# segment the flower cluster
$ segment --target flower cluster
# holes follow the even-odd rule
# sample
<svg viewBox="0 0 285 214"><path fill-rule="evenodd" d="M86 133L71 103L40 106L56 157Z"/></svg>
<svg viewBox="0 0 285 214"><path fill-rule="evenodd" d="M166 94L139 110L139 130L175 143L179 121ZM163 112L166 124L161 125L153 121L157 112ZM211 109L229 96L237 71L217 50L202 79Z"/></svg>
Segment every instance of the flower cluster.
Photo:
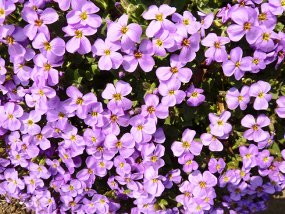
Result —
<svg viewBox="0 0 285 214"><path fill-rule="evenodd" d="M0 0L0 193L8 200L15 198L25 203L26 207L39 213L222 213L247 213L264 210L269 196L282 191L285 184L285 150L281 150L284 141L285 96L282 76L285 51L285 35L280 29L279 19L285 10L284 0L238 0L237 4L224 6L216 13L205 13L186 10L180 14L174 7L164 4L147 8L139 17L146 25L136 22L131 14L124 13L111 20L93 0ZM91 68L93 72L89 80L86 75ZM93 77L99 81L92 83ZM85 70L80 74L78 69Z"/></svg>

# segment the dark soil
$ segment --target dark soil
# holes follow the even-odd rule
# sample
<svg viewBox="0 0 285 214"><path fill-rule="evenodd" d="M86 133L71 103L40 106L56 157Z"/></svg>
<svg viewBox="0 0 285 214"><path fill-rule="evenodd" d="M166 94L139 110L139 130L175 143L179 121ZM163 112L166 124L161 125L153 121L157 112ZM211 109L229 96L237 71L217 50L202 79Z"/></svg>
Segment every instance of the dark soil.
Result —
<svg viewBox="0 0 285 214"><path fill-rule="evenodd" d="M0 201L0 214L31 214L33 213L26 210L24 205L22 205L16 200L12 200L11 203L7 203L5 199L1 198Z"/></svg>

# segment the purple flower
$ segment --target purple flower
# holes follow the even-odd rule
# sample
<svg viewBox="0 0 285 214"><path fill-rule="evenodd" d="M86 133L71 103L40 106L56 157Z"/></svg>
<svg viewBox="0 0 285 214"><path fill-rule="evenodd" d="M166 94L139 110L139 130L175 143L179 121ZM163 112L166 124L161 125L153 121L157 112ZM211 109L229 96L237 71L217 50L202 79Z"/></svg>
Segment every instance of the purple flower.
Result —
<svg viewBox="0 0 285 214"><path fill-rule="evenodd" d="M154 134L156 130L156 127L155 120L150 118L146 119L141 115L137 115L133 117L132 117L129 122L132 127L130 132L133 136L135 141L138 143L145 143L150 141L152 136L152 134Z"/></svg>
<svg viewBox="0 0 285 214"><path fill-rule="evenodd" d="M79 25L91 27L95 29L96 29L101 26L102 21L101 17L93 13L97 13L99 10L99 9L93 2L87 1L79 1L79 3L75 5L75 3L72 7L73 10L69 12L66 16L67 20L67 23L71 25Z"/></svg>
<svg viewBox="0 0 285 214"><path fill-rule="evenodd" d="M251 194L256 194L257 192L257 197L260 197L266 193L271 194L275 193L275 189L273 185L269 182L265 184L263 184L263 178L259 176L252 176L250 182L250 187Z"/></svg>
<svg viewBox="0 0 285 214"><path fill-rule="evenodd" d="M263 52L256 50L254 53L252 60L251 67L251 71L249 72L253 73L257 73L261 70L265 69L266 67L265 59L267 58L267 54Z"/></svg>
<svg viewBox="0 0 285 214"><path fill-rule="evenodd" d="M275 111L280 118L285 118L285 96L282 96L278 98L276 102L277 104L277 109L276 107Z"/></svg>
<svg viewBox="0 0 285 214"><path fill-rule="evenodd" d="M239 105L241 110L245 110L246 109L249 102L250 102L249 91L249 87L247 86L243 86L240 93L238 90L239 89L233 88L235 87L229 89L227 92L226 97L226 102L229 109L233 110L237 108Z"/></svg>
<svg viewBox="0 0 285 214"><path fill-rule="evenodd" d="M189 88L188 88L186 92L186 96L190 98L187 99L187 105L192 106L198 106L205 101L205 97L202 93L204 92L204 90L199 88L195 88L195 87L192 83Z"/></svg>
<svg viewBox="0 0 285 214"><path fill-rule="evenodd" d="M266 169L270 167L274 159L274 157L272 156L270 156L270 151L268 150L265 150L261 151L258 155L257 160L257 164L259 168L263 168Z"/></svg>
<svg viewBox="0 0 285 214"><path fill-rule="evenodd" d="M260 35L261 33L260 27L259 29L258 25L257 12L252 8L240 8L231 13L231 19L237 24L233 24L228 27L227 32L231 40L236 42L240 40L245 35L246 35L246 39L249 44L253 44Z"/></svg>
<svg viewBox="0 0 285 214"><path fill-rule="evenodd" d="M222 172L224 169L226 165L225 161L221 158L218 159L218 160L214 158L211 158L209 162L208 163L208 170L212 173L217 173L215 172L221 173L222 173Z"/></svg>
<svg viewBox="0 0 285 214"><path fill-rule="evenodd" d="M193 195L198 197L201 196L206 193L209 188L214 187L217 183L217 179L213 174L208 171L204 171L203 174L198 170L195 171L189 175L188 180L189 178L190 183L194 184L195 186L193 190Z"/></svg>
<svg viewBox="0 0 285 214"><path fill-rule="evenodd" d="M184 83L188 83L190 80L192 76L192 72L190 68L184 68L185 64L185 63L180 62L179 59L178 55L172 55L170 58L170 66L172 67L159 67L156 71L156 75L160 81L167 81L171 79L177 79L182 82Z"/></svg>
<svg viewBox="0 0 285 214"><path fill-rule="evenodd" d="M108 83L105 89L102 93L102 97L105 99L111 100L108 103L108 108L110 109L119 108L117 109L127 110L131 108L132 106L132 101L124 97L131 93L132 89L132 88L129 83L119 80L119 81L115 83L115 85Z"/></svg>
<svg viewBox="0 0 285 214"><path fill-rule="evenodd" d="M24 47L20 44L27 39L25 38L27 37L23 36L23 29L18 27L16 27L13 25L5 25L0 28L0 41L8 45L8 52L10 55L10 57L16 57L22 56L24 55L26 51Z"/></svg>
<svg viewBox="0 0 285 214"><path fill-rule="evenodd" d="M188 11L184 11L183 14L183 16L178 13L174 13L172 16L172 21L175 21L173 22L178 23L184 26L189 34L193 34L197 33L200 29L201 28L201 24L200 23L196 21L196 19L192 14L192 13Z"/></svg>
<svg viewBox="0 0 285 214"><path fill-rule="evenodd" d="M249 95L253 97L255 97L254 105L253 106L255 110L265 110L267 109L269 105L268 102L271 100L272 96L271 94L267 94L270 90L271 89L271 85L269 83L259 80L261 81L259 81L255 83L250 86Z"/></svg>
<svg viewBox="0 0 285 214"><path fill-rule="evenodd" d="M187 173L187 174L192 172L193 170L197 170L199 166L197 162L194 159L194 155L192 153L188 152L183 154L178 158L178 162L182 165L183 165L183 171Z"/></svg>
<svg viewBox="0 0 285 214"><path fill-rule="evenodd" d="M116 173L122 176L126 175L124 174L129 174L131 171L131 167L130 163L128 163L126 159L121 156L116 156L114 159L114 165L116 168Z"/></svg>
<svg viewBox="0 0 285 214"><path fill-rule="evenodd" d="M246 130L243 135L246 139L256 141L254 142L259 142L264 140L267 138L268 134L267 132L262 129L262 128L270 125L270 120L266 115L262 114L258 116L256 120L255 119L252 115L248 114L241 120L242 127L243 126L250 129Z"/></svg>
<svg viewBox="0 0 285 214"><path fill-rule="evenodd" d="M232 49L230 53L230 59L224 62L222 66L224 74L229 77L233 75L235 76L236 80L240 80L244 75L246 71L250 71L251 69L251 59L250 57L246 57L242 58L243 52L241 48L239 47L235 47L237 48Z"/></svg>
<svg viewBox="0 0 285 214"><path fill-rule="evenodd" d="M0 106L0 126L1 126L5 129L7 129L11 131L14 131L20 129L21 125L21 121L18 119L23 115L23 111L22 107L16 104L9 102L7 102L4 106Z"/></svg>
<svg viewBox="0 0 285 214"><path fill-rule="evenodd" d="M113 22L108 26L107 37L109 40L114 42L120 40L121 40L121 46L123 50L130 50L133 46L134 48L135 43L138 43L142 34L142 30L141 26L135 23L132 23L128 25L128 15L124 14L118 19L118 21L117 22Z"/></svg>
<svg viewBox="0 0 285 214"><path fill-rule="evenodd" d="M284 13L285 9L285 5L283 0L269 0L269 10L275 15L282 15Z"/></svg>
<svg viewBox="0 0 285 214"><path fill-rule="evenodd" d="M176 30L176 28L175 24L168 20L166 17L172 15L176 10L176 8L175 7L171 7L165 4L163 4L158 8L157 6L153 5L150 6L147 11L145 11L142 15L144 19L148 20L152 20L148 27L147 26L146 33L147 37L152 37L161 29L167 30L172 33Z"/></svg>
<svg viewBox="0 0 285 214"><path fill-rule="evenodd" d="M66 93L68 97L71 97L65 101L65 103L69 104L65 106L66 111L71 113L72 112L76 111L76 114L78 117L83 119L86 118L86 110L90 104L97 102L97 99L95 95L91 92L85 95L82 94L76 87L72 86L71 86L67 88Z"/></svg>
<svg viewBox="0 0 285 214"><path fill-rule="evenodd" d="M150 72L153 68L155 64L155 62L152 56L154 54L153 45L151 41L146 39L144 39L141 43L138 49L139 50L130 50L127 55L124 56L124 60L122 64L125 71L126 70L128 72L134 72L137 68L138 64L139 64L142 70L146 72Z"/></svg>
<svg viewBox="0 0 285 214"><path fill-rule="evenodd" d="M76 197L77 195L82 193L83 189L82 190L82 185L80 181L76 179L72 179L74 180L71 180L69 184L63 185L61 188L63 192L64 193L69 195L73 197Z"/></svg>
<svg viewBox="0 0 285 214"><path fill-rule="evenodd" d="M162 104L166 105L167 106L175 106L176 104L180 104L184 99L186 95L184 91L180 90L179 89L181 85L181 83L179 80L175 79L172 79L166 83L162 82L160 84L158 88L159 93L163 96L162 100Z"/></svg>
<svg viewBox="0 0 285 214"><path fill-rule="evenodd" d="M135 143L134 138L130 133L125 133L119 140L114 134L110 134L106 136L104 143L107 149L115 150L117 153L119 150L120 155L125 158L127 158L131 156L134 152Z"/></svg>
<svg viewBox="0 0 285 214"><path fill-rule="evenodd" d="M121 54L117 52L120 48L120 46L118 42L110 42L107 38L104 42L102 39L97 39L92 47L92 51L94 56L100 56L100 58L98 64L100 70L104 70L117 69L119 68L123 61L123 58Z"/></svg>
<svg viewBox="0 0 285 214"><path fill-rule="evenodd" d="M86 36L94 35L95 34L97 30L94 29L89 27L84 27L72 26L68 25L62 29L66 34L65 36L72 36L72 37L66 44L66 50L70 53L75 53L76 51L80 54L86 54L90 52L91 50L91 46L90 42Z"/></svg>
<svg viewBox="0 0 285 214"><path fill-rule="evenodd" d="M200 138L201 138L201 140L204 146L209 146L209 150L212 151L222 151L223 149L223 145L216 137L211 134L205 133L203 133Z"/></svg>
<svg viewBox="0 0 285 214"><path fill-rule="evenodd" d="M201 36L204 37L205 37L205 30L209 28L210 28L210 27L212 24L214 19L214 15L213 13L205 14L199 11L198 12L199 17L200 15L201 21Z"/></svg>
<svg viewBox="0 0 285 214"><path fill-rule="evenodd" d="M208 58L210 58L218 62L224 62L228 57L226 50L225 45L226 44L230 42L230 39L227 37L219 37L214 33L209 33L201 42L202 45L208 47L210 47L206 50L205 55Z"/></svg>
<svg viewBox="0 0 285 214"><path fill-rule="evenodd" d="M211 123L210 126L211 134L216 136L221 137L228 135L231 132L232 128L231 124L227 123L227 120L231 117L231 113L228 111L223 111L220 116L218 116L212 113L209 114L209 119Z"/></svg>
<svg viewBox="0 0 285 214"><path fill-rule="evenodd" d="M177 26L177 30L175 35L174 37L176 44L176 45L172 46L174 47L168 50L171 52L175 51L180 49L179 60L186 63L188 62L192 62L195 58L196 56L196 52L199 50L200 46L200 34L198 33L196 33L192 35L189 37L188 36L187 30L182 26Z"/></svg>
<svg viewBox="0 0 285 214"><path fill-rule="evenodd" d="M19 189L23 190L25 187L25 186L24 182L20 179L18 177L18 172L14 169L6 169L4 172L4 177L6 181L4 183L4 188L10 193L15 193L16 190Z"/></svg>
<svg viewBox="0 0 285 214"><path fill-rule="evenodd" d="M162 159L165 153L165 147L159 144L155 146L153 143L149 143L142 146L141 151L142 151L141 153L145 167L147 167L151 166L156 170L157 170L165 165L165 163L163 159Z"/></svg>
<svg viewBox="0 0 285 214"><path fill-rule="evenodd" d="M274 27L274 26L269 28L263 25L260 26L261 31L261 35L257 38L254 44L257 49L259 50L267 53L275 49L275 45L274 40L277 39L277 34L273 31Z"/></svg>
<svg viewBox="0 0 285 214"><path fill-rule="evenodd" d="M42 79L47 80L48 85L53 86L59 83L59 72L53 67L57 67L63 64L62 63L57 56L57 58L52 58L48 59L43 56L45 55L39 54L33 58L35 65L33 72L31 74L32 77L35 81L38 77L38 79Z"/></svg>
<svg viewBox="0 0 285 214"><path fill-rule="evenodd" d="M43 33L39 33L35 38L32 43L33 47L36 49L40 49L41 53L49 60L51 60L59 56L63 56L65 52L65 44L64 40L58 37L50 41L50 36Z"/></svg>
<svg viewBox="0 0 285 214"><path fill-rule="evenodd" d="M10 1L1 1L0 4L0 24L1 26L4 22L6 17L7 16L13 12L16 8L14 3Z"/></svg>
<svg viewBox="0 0 285 214"><path fill-rule="evenodd" d="M39 14L34 10L28 8L22 11L22 16L25 21L29 23L28 25L24 27L24 32L27 37L31 40L33 40L37 33L37 32L41 32L45 34L46 36L49 32L48 27L45 25L50 24L51 24L57 21L59 17L56 11L52 8L47 8L42 12Z"/></svg>
<svg viewBox="0 0 285 214"><path fill-rule="evenodd" d="M165 49L169 49L173 47L174 45L174 41L173 34L170 34L169 31L160 31L155 37L152 41L153 42L154 54L158 56L164 57L168 54L167 53Z"/></svg>
<svg viewBox="0 0 285 214"><path fill-rule="evenodd" d="M256 166L256 157L258 154L258 149L256 145L251 144L248 148L244 146L241 146L239 149L240 154L243 159L243 166L246 168L251 168Z"/></svg>
<svg viewBox="0 0 285 214"><path fill-rule="evenodd" d="M141 108L141 115L146 116L144 117L149 117L153 119L157 120L157 118L164 119L168 117L169 115L168 107L161 103L159 103L159 99L157 95L151 94L147 94L144 99L145 101L145 105L142 105Z"/></svg>
<svg viewBox="0 0 285 214"><path fill-rule="evenodd" d="M161 195L165 188L162 182L162 176L159 176L157 171L152 167L148 167L145 171L144 174L144 187L145 191L152 195L153 196L157 197Z"/></svg>
<svg viewBox="0 0 285 214"><path fill-rule="evenodd" d="M197 156L200 155L203 145L199 142L195 141L194 138L196 134L196 131L188 129L185 129L182 135L182 137L181 141L176 141L172 143L171 149L174 155L174 156L179 157L184 153L187 153L189 150L193 155Z"/></svg>
<svg viewBox="0 0 285 214"><path fill-rule="evenodd" d="M37 113L37 112L33 110L29 114L27 113L23 113L25 114L21 117L22 125L21 132L24 134L28 133L30 135L36 135L40 133L41 131L41 129L39 125L37 124L35 124L41 120L41 115Z"/></svg>

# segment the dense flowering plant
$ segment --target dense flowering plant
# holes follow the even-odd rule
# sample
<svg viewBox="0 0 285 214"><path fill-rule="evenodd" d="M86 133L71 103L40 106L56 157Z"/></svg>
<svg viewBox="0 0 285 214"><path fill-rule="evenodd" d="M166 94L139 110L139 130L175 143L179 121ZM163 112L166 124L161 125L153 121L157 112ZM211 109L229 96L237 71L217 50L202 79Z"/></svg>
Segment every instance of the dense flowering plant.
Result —
<svg viewBox="0 0 285 214"><path fill-rule="evenodd" d="M27 208L39 213L248 213L264 210L270 196L281 192L285 187L285 150L284 146L285 106L284 64L285 50L284 16L285 0L237 0L232 3L220 1L169 1L169 5L158 1L157 5L151 5L150 1L124 0L117 2L102 0L0 0L0 194L8 200L15 198L23 202Z"/></svg>

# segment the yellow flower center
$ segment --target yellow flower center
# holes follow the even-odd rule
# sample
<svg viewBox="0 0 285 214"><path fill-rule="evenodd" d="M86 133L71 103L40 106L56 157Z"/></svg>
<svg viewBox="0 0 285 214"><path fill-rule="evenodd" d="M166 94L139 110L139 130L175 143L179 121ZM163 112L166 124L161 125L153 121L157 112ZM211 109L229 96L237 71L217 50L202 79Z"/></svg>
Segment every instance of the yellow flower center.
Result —
<svg viewBox="0 0 285 214"><path fill-rule="evenodd" d="M81 13L80 16L81 20L87 20L88 16L87 12L85 11Z"/></svg>
<svg viewBox="0 0 285 214"><path fill-rule="evenodd" d="M183 142L182 143L182 147L185 149L189 149L191 145L189 142L185 141Z"/></svg>
<svg viewBox="0 0 285 214"><path fill-rule="evenodd" d="M106 56L109 56L111 52L109 49L106 49L104 52Z"/></svg>
<svg viewBox="0 0 285 214"><path fill-rule="evenodd" d="M112 115L110 118L110 119L113 123L117 121L118 119L116 115Z"/></svg>
<svg viewBox="0 0 285 214"><path fill-rule="evenodd" d="M238 100L239 102L243 101L243 96L238 96Z"/></svg>
<svg viewBox="0 0 285 214"><path fill-rule="evenodd" d="M247 22L244 24L244 30L250 30L251 28L251 23Z"/></svg>
<svg viewBox="0 0 285 214"><path fill-rule="evenodd" d="M12 120L14 117L12 114L8 114L8 119Z"/></svg>
<svg viewBox="0 0 285 214"><path fill-rule="evenodd" d="M220 127L221 126L223 125L223 121L222 120L218 120L217 123Z"/></svg>
<svg viewBox="0 0 285 214"><path fill-rule="evenodd" d="M191 46L190 45L190 43L189 39L185 39L187 38L183 39L182 44L182 46L187 47Z"/></svg>
<svg viewBox="0 0 285 214"><path fill-rule="evenodd" d="M260 64L259 63L259 59L258 58L254 58L256 59L253 59L253 63L256 65Z"/></svg>
<svg viewBox="0 0 285 214"><path fill-rule="evenodd" d="M83 34L81 30L76 30L75 33L75 37L80 39L81 38L83 37Z"/></svg>
<svg viewBox="0 0 285 214"><path fill-rule="evenodd" d="M105 167L105 163L104 162L100 162L99 165L101 168Z"/></svg>
<svg viewBox="0 0 285 214"><path fill-rule="evenodd" d="M120 141L119 140L116 144L116 148L122 148L122 142Z"/></svg>
<svg viewBox="0 0 285 214"><path fill-rule="evenodd" d="M120 101L121 99L121 94L119 93L117 93L113 95L113 97L116 101Z"/></svg>
<svg viewBox="0 0 285 214"><path fill-rule="evenodd" d="M240 62L236 62L235 67L239 68L241 64Z"/></svg>
<svg viewBox="0 0 285 214"><path fill-rule="evenodd" d="M141 131L143 128L142 124L141 126L140 124L138 127L137 125L137 130Z"/></svg>
<svg viewBox="0 0 285 214"><path fill-rule="evenodd" d="M188 19L183 19L183 21L182 21L184 25L189 25L190 24L190 20Z"/></svg>
<svg viewBox="0 0 285 214"><path fill-rule="evenodd" d="M178 73L178 71L179 71L177 67L173 67L172 66L171 71L173 74Z"/></svg>
<svg viewBox="0 0 285 214"><path fill-rule="evenodd" d="M5 14L5 10L2 8L0 8L0 16L6 15Z"/></svg>
<svg viewBox="0 0 285 214"><path fill-rule="evenodd" d="M74 186L70 185L69 188L70 191L73 191L74 190Z"/></svg>
<svg viewBox="0 0 285 214"><path fill-rule="evenodd" d="M155 163L156 161L157 163L158 157L156 156L152 156L151 159L151 161Z"/></svg>
<svg viewBox="0 0 285 214"><path fill-rule="evenodd" d="M70 139L73 143L74 142L76 141L76 136L74 135L72 135Z"/></svg>
<svg viewBox="0 0 285 214"><path fill-rule="evenodd" d="M149 106L147 109L147 111L151 114L155 112L155 108L153 106Z"/></svg>
<svg viewBox="0 0 285 214"><path fill-rule="evenodd" d="M138 51L136 52L135 52L134 56L137 60L138 59L142 57L142 53Z"/></svg>
<svg viewBox="0 0 285 214"><path fill-rule="evenodd" d="M44 96L44 91L41 89L39 89L38 93L40 96Z"/></svg>
<svg viewBox="0 0 285 214"><path fill-rule="evenodd" d="M126 34L128 31L128 27L127 26L123 26L121 30L122 34Z"/></svg>
<svg viewBox="0 0 285 214"><path fill-rule="evenodd" d="M253 130L256 131L260 128L259 127L257 124L254 124L252 127Z"/></svg>
<svg viewBox="0 0 285 214"><path fill-rule="evenodd" d="M170 95L174 95L175 93L175 91L174 90L170 90L169 93Z"/></svg>
<svg viewBox="0 0 285 214"><path fill-rule="evenodd" d="M34 124L35 123L31 120L28 120L27 124L30 126Z"/></svg>
<svg viewBox="0 0 285 214"><path fill-rule="evenodd" d="M215 41L214 46L216 49L220 49L221 47L221 46L220 42L216 42Z"/></svg>
<svg viewBox="0 0 285 214"><path fill-rule="evenodd" d="M82 99L84 98L79 97L78 99L77 97L76 104L78 105L82 105L84 100Z"/></svg>
<svg viewBox="0 0 285 214"><path fill-rule="evenodd" d="M268 33L264 33L262 37L264 41L269 41L270 39L270 34Z"/></svg>
<svg viewBox="0 0 285 214"><path fill-rule="evenodd" d="M98 116L98 112L93 111L91 114L92 117L94 117Z"/></svg>
<svg viewBox="0 0 285 214"><path fill-rule="evenodd" d="M267 20L267 14L266 13L262 13L258 15L258 19L261 21L263 21Z"/></svg>
<svg viewBox="0 0 285 214"><path fill-rule="evenodd" d="M156 14L155 16L157 21L163 21L163 14L159 13L161 14Z"/></svg>
<svg viewBox="0 0 285 214"><path fill-rule="evenodd" d="M206 188L206 182L202 181L200 181L199 184L200 188L202 189Z"/></svg>
<svg viewBox="0 0 285 214"><path fill-rule="evenodd" d="M49 42L44 42L44 47L46 51L50 51L51 50L51 46Z"/></svg>
<svg viewBox="0 0 285 214"><path fill-rule="evenodd" d="M6 39L7 43L10 45L14 44L14 38L11 36L7 36Z"/></svg>
<svg viewBox="0 0 285 214"><path fill-rule="evenodd" d="M48 63L44 64L44 70L46 71L50 71L51 67L52 66Z"/></svg>
<svg viewBox="0 0 285 214"><path fill-rule="evenodd" d="M65 114L61 112L59 112L58 116L61 120L62 119L65 117Z"/></svg>
<svg viewBox="0 0 285 214"><path fill-rule="evenodd" d="M163 41L159 39L157 39L156 42L157 46L161 47L162 45L163 47Z"/></svg>
<svg viewBox="0 0 285 214"><path fill-rule="evenodd" d="M40 27L43 23L43 20L39 19L37 20L35 20L35 26L36 26Z"/></svg>
<svg viewBox="0 0 285 214"><path fill-rule="evenodd" d="M264 93L262 92L258 94L258 96L259 98L263 98L264 97Z"/></svg>
<svg viewBox="0 0 285 214"><path fill-rule="evenodd" d="M97 141L96 137L91 137L91 141L94 143L98 142Z"/></svg>
<svg viewBox="0 0 285 214"><path fill-rule="evenodd" d="M193 92L191 95L191 97L197 98L198 96L198 92Z"/></svg>

